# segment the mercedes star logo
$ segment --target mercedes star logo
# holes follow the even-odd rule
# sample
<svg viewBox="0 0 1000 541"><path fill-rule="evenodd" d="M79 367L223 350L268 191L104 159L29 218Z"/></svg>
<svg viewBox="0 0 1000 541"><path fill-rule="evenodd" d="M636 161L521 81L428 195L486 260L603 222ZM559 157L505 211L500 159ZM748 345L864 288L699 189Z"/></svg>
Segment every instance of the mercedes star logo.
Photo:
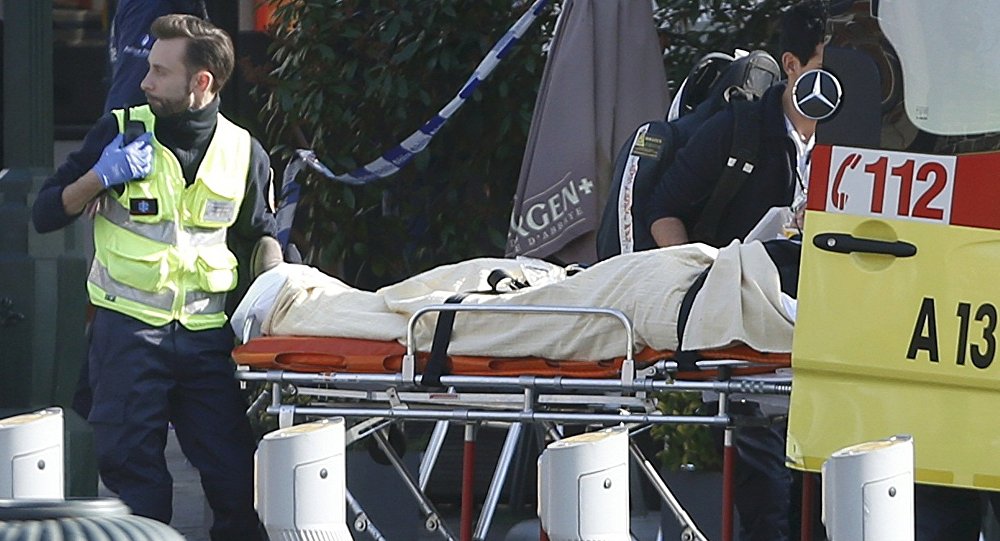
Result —
<svg viewBox="0 0 1000 541"><path fill-rule="evenodd" d="M842 100L842 88L838 79L831 73L822 69L815 69L803 73L797 80L793 89L794 103L797 110L804 116L810 119L819 121L828 118L836 112Z"/></svg>

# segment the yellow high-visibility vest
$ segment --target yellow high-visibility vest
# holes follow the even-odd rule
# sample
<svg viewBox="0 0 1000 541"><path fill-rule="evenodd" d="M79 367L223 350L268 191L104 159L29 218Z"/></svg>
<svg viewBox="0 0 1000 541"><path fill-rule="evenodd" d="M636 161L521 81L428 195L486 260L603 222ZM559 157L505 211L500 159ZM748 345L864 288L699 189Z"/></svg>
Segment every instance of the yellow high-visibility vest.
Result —
<svg viewBox="0 0 1000 541"><path fill-rule="evenodd" d="M235 221L245 193L250 161L251 138L248 132L219 114L215 132L197 172L196 180L188 187L178 159L154 137L152 169L147 177L125 183L121 193L109 188L101 197L94 227L95 256L88 279L88 291L92 304L128 315L154 326L160 326L176 320L190 330L218 328L225 324L225 296L237 283L237 259L226 245L226 231ZM130 108L130 119L144 122L147 131L154 131L155 117L146 105ZM124 131L123 110L115 110L120 132Z"/></svg>

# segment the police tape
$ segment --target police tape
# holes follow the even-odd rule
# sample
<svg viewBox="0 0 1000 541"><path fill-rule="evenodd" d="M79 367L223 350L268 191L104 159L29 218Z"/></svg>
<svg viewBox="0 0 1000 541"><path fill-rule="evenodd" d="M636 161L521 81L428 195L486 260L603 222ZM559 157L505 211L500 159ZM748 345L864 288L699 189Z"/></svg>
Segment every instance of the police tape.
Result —
<svg viewBox="0 0 1000 541"><path fill-rule="evenodd" d="M431 140L449 118L457 111L508 53L542 12L549 0L535 0L531 7L518 19L493 47L452 100L414 133L370 163L346 174L336 175L318 159L312 150L298 149L292 158L292 162L300 161L327 178L352 185L362 185L381 178L391 176L412 160L415 155L425 149ZM301 165L296 164L295 173L301 170Z"/></svg>

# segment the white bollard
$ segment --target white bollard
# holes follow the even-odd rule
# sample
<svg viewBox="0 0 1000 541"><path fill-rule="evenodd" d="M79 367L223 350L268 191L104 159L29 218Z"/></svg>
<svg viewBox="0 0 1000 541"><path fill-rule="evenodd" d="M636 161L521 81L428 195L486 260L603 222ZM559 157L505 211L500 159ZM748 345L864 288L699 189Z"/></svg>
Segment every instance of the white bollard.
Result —
<svg viewBox="0 0 1000 541"><path fill-rule="evenodd" d="M842 449L832 454L822 467L823 502L822 517L830 541L914 541L914 450L912 437L905 435L899 435L887 439L862 443Z"/></svg>
<svg viewBox="0 0 1000 541"><path fill-rule="evenodd" d="M63 414L61 408L53 407L26 414L0 419L0 499L55 499L60 500L64 498L63 435Z"/></svg>
<svg viewBox="0 0 1000 541"><path fill-rule="evenodd" d="M551 541L626 541L630 540L629 527L628 430L623 427L614 427L596 432L582 434L564 439L548 445L538 460L538 512L542 529Z"/></svg>
<svg viewBox="0 0 1000 541"><path fill-rule="evenodd" d="M344 418L338 417L276 430L266 434L261 441L255 455L255 506L270 538L276 540L347 541L352 539L346 520L345 469L345 441Z"/></svg>

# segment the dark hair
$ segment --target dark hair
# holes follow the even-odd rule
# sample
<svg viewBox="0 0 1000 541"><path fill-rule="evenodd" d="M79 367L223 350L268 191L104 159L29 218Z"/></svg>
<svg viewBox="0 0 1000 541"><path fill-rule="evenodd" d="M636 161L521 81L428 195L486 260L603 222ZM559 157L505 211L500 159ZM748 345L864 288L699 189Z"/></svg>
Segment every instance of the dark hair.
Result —
<svg viewBox="0 0 1000 541"><path fill-rule="evenodd" d="M822 0L804 0L784 10L781 17L780 42L781 53L789 52L793 54L805 65L814 55L817 46L826 40L826 24L828 13L826 2Z"/></svg>
<svg viewBox="0 0 1000 541"><path fill-rule="evenodd" d="M171 39L182 38L186 39L184 63L190 74L199 70L206 70L213 74L214 79L211 91L218 93L230 77L234 66L234 48L230 37L226 32L197 16L181 14L169 14L157 18L151 25L151 34L157 39Z"/></svg>

